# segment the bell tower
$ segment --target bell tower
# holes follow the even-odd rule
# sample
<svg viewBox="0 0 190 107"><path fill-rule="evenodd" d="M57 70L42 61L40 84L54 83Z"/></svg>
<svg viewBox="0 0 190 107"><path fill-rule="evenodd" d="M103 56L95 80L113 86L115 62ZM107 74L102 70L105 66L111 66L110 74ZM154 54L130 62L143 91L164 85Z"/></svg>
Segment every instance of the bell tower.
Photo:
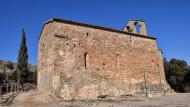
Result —
<svg viewBox="0 0 190 107"><path fill-rule="evenodd" d="M146 26L144 21L142 20L129 20L128 24L124 27L123 31L131 33L134 33L147 36Z"/></svg>

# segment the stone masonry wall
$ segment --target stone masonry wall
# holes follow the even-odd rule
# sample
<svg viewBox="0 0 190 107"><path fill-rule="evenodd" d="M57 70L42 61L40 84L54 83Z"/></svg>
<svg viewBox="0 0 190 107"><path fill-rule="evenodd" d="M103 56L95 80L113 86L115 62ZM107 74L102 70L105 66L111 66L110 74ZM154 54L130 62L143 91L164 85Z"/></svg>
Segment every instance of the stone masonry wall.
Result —
<svg viewBox="0 0 190 107"><path fill-rule="evenodd" d="M92 99L96 98L101 95L118 96L123 95L128 93L132 93L142 91L144 80L145 82L144 74L146 74L147 82L153 85L166 84L163 65L161 53L158 49L156 45L156 41L152 39L132 36L130 35L103 30L63 23L56 22L52 22L45 25L38 43L38 89L41 90L47 89L52 91L61 96L64 100L77 99Z"/></svg>

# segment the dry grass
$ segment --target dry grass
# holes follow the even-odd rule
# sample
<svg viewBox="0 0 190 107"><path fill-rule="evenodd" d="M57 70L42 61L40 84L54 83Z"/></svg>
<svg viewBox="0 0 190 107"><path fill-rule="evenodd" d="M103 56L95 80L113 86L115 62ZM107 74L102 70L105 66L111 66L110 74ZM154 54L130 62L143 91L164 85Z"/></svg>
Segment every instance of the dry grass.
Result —
<svg viewBox="0 0 190 107"><path fill-rule="evenodd" d="M178 93L168 94L161 96L149 98L143 97L137 97L119 98L110 98L91 100L79 100L63 101L59 100L61 99L56 99L55 97L47 93L49 92L43 92L43 93L35 91L30 91L30 92L19 94L21 95L17 96L14 102L13 107L190 107L190 93Z"/></svg>

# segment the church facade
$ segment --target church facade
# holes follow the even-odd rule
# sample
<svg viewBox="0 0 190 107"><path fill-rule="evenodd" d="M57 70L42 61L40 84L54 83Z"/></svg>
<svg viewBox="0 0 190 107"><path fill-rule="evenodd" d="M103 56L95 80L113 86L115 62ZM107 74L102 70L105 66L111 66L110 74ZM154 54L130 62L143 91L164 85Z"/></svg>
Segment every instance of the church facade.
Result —
<svg viewBox="0 0 190 107"><path fill-rule="evenodd" d="M144 92L146 88L154 90L163 90L167 89L167 85L164 70L162 56L160 49L157 48L156 41L156 37L148 36L145 23L143 20L130 20L126 26L121 30L117 30L100 26L98 26L61 19L54 18L45 23L41 32L38 43L38 90L48 90L63 98L64 100L79 99L95 99L103 95L108 96L121 96L126 95L130 93Z"/></svg>

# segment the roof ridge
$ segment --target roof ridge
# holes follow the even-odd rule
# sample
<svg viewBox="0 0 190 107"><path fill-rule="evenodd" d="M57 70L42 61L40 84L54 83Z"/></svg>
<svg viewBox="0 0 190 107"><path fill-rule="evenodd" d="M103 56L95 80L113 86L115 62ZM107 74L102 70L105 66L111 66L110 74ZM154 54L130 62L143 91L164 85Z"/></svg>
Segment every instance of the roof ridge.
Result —
<svg viewBox="0 0 190 107"><path fill-rule="evenodd" d="M44 24L42 29L43 31L44 26L47 24L55 21L56 22L64 23L69 24L81 26L88 27L96 29L104 30L109 31L120 33L129 35L139 37L150 39L151 39L155 40L156 38L151 36L138 34L136 33L131 33L120 30L115 29L107 27L100 26L98 25L94 25L80 22L72 21L73 20L68 20L60 18L55 18L54 16L54 18L47 20ZM41 30L40 36L41 36L42 31ZM40 38L40 37L39 37L38 42Z"/></svg>

